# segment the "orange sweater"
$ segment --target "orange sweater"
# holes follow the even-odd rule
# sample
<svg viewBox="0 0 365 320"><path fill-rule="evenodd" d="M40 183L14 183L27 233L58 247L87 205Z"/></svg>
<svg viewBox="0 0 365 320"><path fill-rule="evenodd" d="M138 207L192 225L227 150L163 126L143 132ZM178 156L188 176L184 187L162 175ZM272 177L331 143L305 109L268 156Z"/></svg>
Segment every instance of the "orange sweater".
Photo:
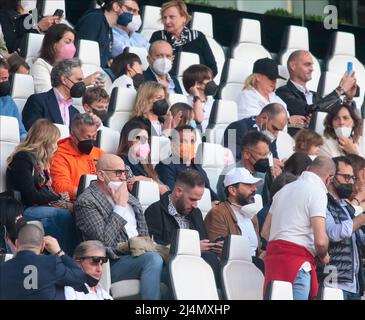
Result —
<svg viewBox="0 0 365 320"><path fill-rule="evenodd" d="M68 192L71 199L76 199L76 194L80 178L84 174L96 174L96 162L106 152L96 147L94 147L89 155L80 153L78 149L73 144L70 137L58 141L58 148L53 158L51 166L51 176L53 180L52 188L58 193Z"/></svg>

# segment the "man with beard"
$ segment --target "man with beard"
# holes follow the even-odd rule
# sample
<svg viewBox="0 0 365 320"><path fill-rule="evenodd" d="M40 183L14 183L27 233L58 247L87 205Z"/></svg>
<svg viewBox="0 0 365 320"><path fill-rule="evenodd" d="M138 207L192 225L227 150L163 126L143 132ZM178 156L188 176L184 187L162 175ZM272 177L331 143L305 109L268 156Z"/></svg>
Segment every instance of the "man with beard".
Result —
<svg viewBox="0 0 365 320"><path fill-rule="evenodd" d="M227 200L220 203L209 211L205 219L205 225L207 229L209 240L213 241L231 234L236 235L243 235L249 238L253 261L259 269L263 271L263 264L262 260L256 257L259 244L259 234L258 225L255 226L253 218L261 208L255 200L256 186L264 181L254 177L246 168L234 168L225 175L224 184Z"/></svg>
<svg viewBox="0 0 365 320"><path fill-rule="evenodd" d="M149 233L158 244L167 245L171 244L176 229L189 229L199 231L200 241L201 256L212 268L215 274L217 285L219 284L219 261L216 255L221 253L223 245L223 240L216 243L208 241L208 235L203 220L201 211L197 207L197 203L203 196L205 185L204 179L198 171L189 169L182 172L178 175L173 191L164 194L159 201L149 206L145 212L145 216Z"/></svg>

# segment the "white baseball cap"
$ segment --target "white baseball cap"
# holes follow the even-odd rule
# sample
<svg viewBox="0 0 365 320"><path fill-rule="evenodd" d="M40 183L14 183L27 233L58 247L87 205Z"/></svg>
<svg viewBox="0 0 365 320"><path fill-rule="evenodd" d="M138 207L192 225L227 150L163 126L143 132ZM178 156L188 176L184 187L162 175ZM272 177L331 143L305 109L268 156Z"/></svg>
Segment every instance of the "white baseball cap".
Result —
<svg viewBox="0 0 365 320"><path fill-rule="evenodd" d="M238 183L252 184L256 184L256 185L260 184L264 181L263 180L259 178L255 178L247 169L240 167L242 168L234 168L228 172L225 176L223 183L225 188L226 187Z"/></svg>

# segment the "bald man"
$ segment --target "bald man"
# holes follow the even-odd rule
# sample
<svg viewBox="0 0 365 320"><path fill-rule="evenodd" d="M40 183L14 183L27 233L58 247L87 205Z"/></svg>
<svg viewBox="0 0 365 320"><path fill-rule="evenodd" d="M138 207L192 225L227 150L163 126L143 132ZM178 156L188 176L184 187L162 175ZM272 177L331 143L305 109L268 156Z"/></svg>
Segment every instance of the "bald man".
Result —
<svg viewBox="0 0 365 320"><path fill-rule="evenodd" d="M306 84L312 79L313 65L313 58L309 51L297 50L290 55L287 62L287 66L290 77L287 84L277 89L276 94L287 104L287 108L291 116L297 116L291 118L291 125L288 126L288 133L293 135L301 128L308 126L310 122L311 114L315 111L319 111L328 112L334 106L341 101L343 95L348 103L354 104L356 103L352 100L356 93L356 79L354 73L349 74L346 72L340 82L339 86L332 92L323 98L315 92L307 89Z"/></svg>
<svg viewBox="0 0 365 320"><path fill-rule="evenodd" d="M111 270L111 279L113 283L121 280L136 279L140 279L141 296L142 300L153 300L160 299L160 283L163 261L160 255L154 252L147 252L137 257L133 257L129 255L122 255L116 248L118 243L125 242L129 239L136 236L149 236L147 226L142 208L138 200L128 193L127 186L127 171L123 160L118 156L111 154L105 154L98 160L96 168L97 181L92 183L78 198L75 205L75 215L76 223L83 235L84 240L99 240L105 245L108 257L110 258Z"/></svg>
<svg viewBox="0 0 365 320"><path fill-rule="evenodd" d="M149 53L147 58L149 65L148 69L143 73L145 81L156 81L163 85L169 93L183 94L180 84L176 77L170 74L173 62L173 50L171 46L167 41L161 40L157 40L151 44L149 49Z"/></svg>
<svg viewBox="0 0 365 320"><path fill-rule="evenodd" d="M44 236L44 232L37 226L33 224L27 224L20 229L16 243L17 253L15 257L0 265L0 300L65 300L64 289L65 286L70 286L75 288L79 288L83 286L87 279L83 271L77 266L76 262L65 254L60 247L56 239L49 236ZM51 255L41 255L45 248Z"/></svg>

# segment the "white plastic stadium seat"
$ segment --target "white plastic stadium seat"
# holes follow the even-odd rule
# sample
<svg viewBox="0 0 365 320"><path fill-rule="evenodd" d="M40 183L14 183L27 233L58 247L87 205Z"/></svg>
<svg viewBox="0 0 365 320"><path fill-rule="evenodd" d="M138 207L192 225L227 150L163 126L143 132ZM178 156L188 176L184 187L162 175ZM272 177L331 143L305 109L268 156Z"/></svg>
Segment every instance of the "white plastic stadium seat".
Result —
<svg viewBox="0 0 365 320"><path fill-rule="evenodd" d="M263 294L264 276L260 270L253 264L251 254L250 243L248 237L237 235L229 235L225 240L222 255L222 289L226 300L263 300Z"/></svg>
<svg viewBox="0 0 365 320"><path fill-rule="evenodd" d="M18 111L21 118L22 112L22 111L26 102L30 95L34 94L34 86L33 77L29 75L21 74L14 74L13 77L11 85L11 96L16 104L18 108Z"/></svg>
<svg viewBox="0 0 365 320"><path fill-rule="evenodd" d="M322 73L319 83L318 88L318 93L323 96L325 96L335 90L335 89L339 84L342 77L342 74L326 71ZM362 105L358 106L359 107Z"/></svg>
<svg viewBox="0 0 365 320"><path fill-rule="evenodd" d="M288 159L294 152L295 142L293 138L286 132L282 131L279 131L278 137L276 142L279 159Z"/></svg>
<svg viewBox="0 0 365 320"><path fill-rule="evenodd" d="M44 36L43 34L29 33L27 33L26 36L24 44L25 46L22 51L22 56L26 58L25 59L29 66L31 67L35 61L39 56Z"/></svg>
<svg viewBox="0 0 365 320"><path fill-rule="evenodd" d="M211 210L212 206L212 202L210 192L208 188L205 188L204 191L202 198L199 200L197 205L200 210L202 213L202 215L203 219L204 219L208 212Z"/></svg>
<svg viewBox="0 0 365 320"><path fill-rule="evenodd" d="M50 0L46 0L42 1L41 15L44 16L52 16L55 12L58 8L59 9L63 10L63 19L62 17L61 23L65 24L72 28L73 28L73 26L66 18L66 9L65 0L54 0L48 1Z"/></svg>
<svg viewBox="0 0 365 320"><path fill-rule="evenodd" d="M341 289L328 287L320 287L318 292L317 299L318 300L344 300L344 297L343 292Z"/></svg>
<svg viewBox="0 0 365 320"><path fill-rule="evenodd" d="M151 159L151 163L155 165L164 160L168 158L171 154L171 141L168 137L162 136L152 136L151 139L151 155L150 153Z"/></svg>
<svg viewBox="0 0 365 320"><path fill-rule="evenodd" d="M223 83L222 88L220 92L220 99L225 100L238 101L239 94L243 89L245 80L248 76L252 74L253 65L241 60L235 59L228 59L226 62L225 69L223 73L222 78Z"/></svg>
<svg viewBox="0 0 365 320"><path fill-rule="evenodd" d="M323 136L324 130L324 121L327 115L327 113L325 112L315 112L312 116L311 122L310 124L310 128L315 131L319 134Z"/></svg>
<svg viewBox="0 0 365 320"><path fill-rule="evenodd" d="M97 180L97 176L95 175L89 174L85 174L80 177L77 193L77 197L78 196L89 186L91 182Z"/></svg>
<svg viewBox="0 0 365 320"><path fill-rule="evenodd" d="M171 106L175 104L176 103L188 103L188 101L187 96L186 96L182 94L178 94L172 93L174 94L169 94L169 99L168 97Z"/></svg>
<svg viewBox="0 0 365 320"><path fill-rule="evenodd" d="M279 55L279 63L285 67L287 65L287 61L291 53L297 50L304 50L309 51L309 42L308 29L305 27L292 25L287 27L283 40L283 46ZM313 68L312 79L306 85L308 89L317 92L318 85L321 74L321 70L320 65L317 59L312 55L313 61Z"/></svg>
<svg viewBox="0 0 365 320"><path fill-rule="evenodd" d="M261 41L261 26L259 20L247 19L241 19L239 29L239 33L238 42L234 46L232 50L232 58L233 58L245 61L252 66L256 60L263 58L271 58L271 54L262 46Z"/></svg>
<svg viewBox="0 0 365 320"><path fill-rule="evenodd" d="M148 69L149 65L147 58L148 54L148 52L145 48L137 47L129 47L129 52L138 55L141 60L143 69L144 71Z"/></svg>
<svg viewBox="0 0 365 320"><path fill-rule="evenodd" d="M357 84L360 88L360 96L353 98L359 109L362 105L364 100L365 90L365 68L363 64L356 58L355 53L355 39L354 34L350 33L342 32L338 31L333 34L333 39L331 44L330 57L326 62L326 70L332 73L336 73L341 77L347 69L347 63L352 61L353 65L353 71L355 71L356 78L357 80ZM337 87L338 83L331 89L333 90Z"/></svg>
<svg viewBox="0 0 365 320"><path fill-rule="evenodd" d="M56 125L60 131L61 134L59 140L64 138L69 137L70 133L69 128L67 125L59 124L54 123L55 127Z"/></svg>
<svg viewBox="0 0 365 320"><path fill-rule="evenodd" d="M135 184L134 189L135 187L134 194L135 196L139 201L142 207L143 211L144 211L152 204L160 200L160 196L158 184L156 182L152 181L137 181Z"/></svg>
<svg viewBox="0 0 365 320"><path fill-rule="evenodd" d="M195 30L201 31L206 37L210 47L216 60L218 72L214 80L218 85L221 80L221 76L225 61L225 54L222 48L218 42L214 39L212 15L208 13L198 12L193 12L192 15L191 28Z"/></svg>
<svg viewBox="0 0 365 320"><path fill-rule="evenodd" d="M130 119L131 112L132 112L136 97L136 91L131 89L125 88L117 87L112 89L109 105L109 112L112 112L112 116L107 120L108 127L117 131L120 132L125 123Z"/></svg>
<svg viewBox="0 0 365 320"><path fill-rule="evenodd" d="M198 54L186 52L181 52L176 56L177 62L177 78L179 81L181 85L182 90L184 94L187 94L184 88L182 80L183 74L183 73L188 67L192 65L198 64L200 63L200 59Z"/></svg>
<svg viewBox="0 0 365 320"><path fill-rule="evenodd" d="M293 288L291 283L290 282L282 281L272 281L268 286L267 291L265 295L266 296L266 300L293 300Z"/></svg>
<svg viewBox="0 0 365 320"><path fill-rule="evenodd" d="M142 26L140 30L140 32L145 38L149 40L151 37L152 33L158 30L163 30L164 28L162 23L160 19L160 12L161 8L156 6L153 6L147 5L143 7L142 14L142 22L143 20Z"/></svg>
<svg viewBox="0 0 365 320"><path fill-rule="evenodd" d="M0 193L6 191L6 177L7 159L14 150L17 145L18 145L20 141L19 130L19 125L18 120L14 117L0 116Z"/></svg>
<svg viewBox="0 0 365 320"><path fill-rule="evenodd" d="M169 264L169 269L171 282L171 286L175 300L217 300L219 299L215 281L214 274L211 268L201 257L199 233L195 230L183 229L178 229L174 240L171 245L170 254L171 256Z"/></svg>
<svg viewBox="0 0 365 320"><path fill-rule="evenodd" d="M98 130L96 144L97 146L107 153L116 154L119 144L120 137L120 133L116 130L114 130L104 126L102 129Z"/></svg>
<svg viewBox="0 0 365 320"><path fill-rule="evenodd" d="M224 100L216 100L213 105L210 117L208 126L206 130L206 136L207 140L205 141L212 143L223 144L223 137L225 129L227 128L229 124L238 120L237 112L237 106L236 102L232 101Z"/></svg>

